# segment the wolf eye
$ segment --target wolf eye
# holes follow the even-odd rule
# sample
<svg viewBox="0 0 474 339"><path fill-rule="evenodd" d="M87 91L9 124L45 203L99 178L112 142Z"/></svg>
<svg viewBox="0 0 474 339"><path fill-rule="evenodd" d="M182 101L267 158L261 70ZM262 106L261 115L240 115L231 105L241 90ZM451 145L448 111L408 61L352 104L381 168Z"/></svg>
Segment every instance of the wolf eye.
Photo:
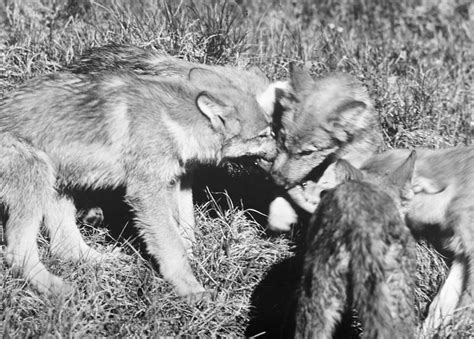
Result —
<svg viewBox="0 0 474 339"><path fill-rule="evenodd" d="M325 190L322 190L320 193L320 199L324 199L323 198L327 193L329 191Z"/></svg>
<svg viewBox="0 0 474 339"><path fill-rule="evenodd" d="M302 156L306 156L310 155L314 153L314 150L310 149L312 150L304 150L297 153L297 155Z"/></svg>

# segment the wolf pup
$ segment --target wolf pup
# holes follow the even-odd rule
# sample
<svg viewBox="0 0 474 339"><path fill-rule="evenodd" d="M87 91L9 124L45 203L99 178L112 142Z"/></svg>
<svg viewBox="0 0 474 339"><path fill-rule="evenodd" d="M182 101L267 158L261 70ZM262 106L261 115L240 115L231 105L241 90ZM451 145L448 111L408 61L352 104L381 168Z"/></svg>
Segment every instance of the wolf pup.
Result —
<svg viewBox="0 0 474 339"><path fill-rule="evenodd" d="M114 72L119 74L123 72L131 72L146 77L176 77L186 80L193 71L198 68L199 72L194 72L194 79L209 88L221 91L224 88L237 93L236 97L249 96L256 100L265 113L270 122L273 118L273 112L278 99L277 93L282 93L288 91L288 84L281 82L271 83L264 73L256 67L247 70L235 67L226 66L204 65L190 62L170 56L163 52L146 49L131 45L124 45L112 44L99 47L92 48L74 60L66 69L76 74L99 74L103 72ZM181 180L180 195L183 205L189 206L187 213L181 213L183 219L179 225L186 227L181 232L191 239L190 243L194 237L194 219L192 206L187 202L192 200L192 189L193 181L190 176ZM268 163L264 163L267 168Z"/></svg>
<svg viewBox="0 0 474 339"><path fill-rule="evenodd" d="M12 136L1 145L3 163L12 165L21 176L4 167L0 196L9 216L6 225L7 250L6 261L41 291L50 292L65 288L64 282L50 273L39 262L36 238L42 219L50 233L52 253L75 261L82 258L101 259L100 255L85 244L75 224L75 206L66 194L69 188L106 189L122 186L126 188L126 199L135 212L137 225L150 253L158 262L164 278L173 285L178 295L191 296L205 291L192 272L185 249L185 240L179 233L180 213L188 213L190 200L184 208L177 197L182 180L199 164L214 164L225 158L248 156L274 158L276 150L267 118L254 98L225 87L220 91L203 83L200 69L193 69L189 75L189 81L173 78L164 79L143 77L132 74L77 75L66 73L43 76L28 81L11 94L0 107L0 135Z"/></svg>
<svg viewBox="0 0 474 339"><path fill-rule="evenodd" d="M412 153L397 170L382 177L373 177L356 169L343 159L335 162L335 172L342 183L334 188L325 192L319 205L310 222L307 232L303 272L298 297L296 317L296 338L331 338L335 328L344 312L356 309L364 331L364 338L414 338L416 328L414 282L416 274L416 262L415 241L401 218L402 196L410 197L408 185L413 172L415 153Z"/></svg>
<svg viewBox="0 0 474 339"><path fill-rule="evenodd" d="M357 81L348 75L336 74L313 80L307 71L292 64L290 68L290 96L285 96L286 91L282 92L283 96L280 100L283 111L280 119L277 123L279 154L270 172L276 183L287 189L285 195L276 198L270 206L269 217L269 228L276 230L288 229L290 224L296 222L297 215L288 201L304 203L302 184L309 180L317 182L326 169L338 158L344 158L356 167L381 148L383 141L379 121L371 100L365 88Z"/></svg>
<svg viewBox="0 0 474 339"><path fill-rule="evenodd" d="M417 158L412 183L414 195L407 206L405 219L409 227L416 236L425 238L432 243L437 250L449 256L452 260L447 278L431 304L423 326L424 332L428 335L449 322L457 308L463 313L474 314L474 244L473 240L474 228L472 224L474 205L471 194L474 188L474 146L468 146L435 150L417 149ZM300 204L303 199L295 203L310 213L318 206L320 193L337 185L338 181L334 166L330 166L318 182L307 182L301 195L307 200ZM398 149L375 155L365 161L360 168L371 173L380 174L392 171L401 165L409 151ZM285 224L283 230L291 226Z"/></svg>
<svg viewBox="0 0 474 339"><path fill-rule="evenodd" d="M417 160L412 184L415 195L408 206L406 217L407 224L414 234L425 238L433 244L436 249L447 254L452 260L447 278L437 295L431 303L428 314L423 326L426 334L448 323L456 309L465 314L469 314L474 318L474 202L472 195L474 191L474 146L467 146L435 150L417 149ZM379 173L390 171L402 162L408 151L404 150L393 150L370 158L362 167L372 172Z"/></svg>

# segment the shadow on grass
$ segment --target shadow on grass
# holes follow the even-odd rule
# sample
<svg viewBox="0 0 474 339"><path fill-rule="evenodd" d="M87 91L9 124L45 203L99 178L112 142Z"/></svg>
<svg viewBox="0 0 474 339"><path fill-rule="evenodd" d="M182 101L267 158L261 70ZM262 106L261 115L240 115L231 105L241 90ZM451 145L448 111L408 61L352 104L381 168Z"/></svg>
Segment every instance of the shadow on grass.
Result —
<svg viewBox="0 0 474 339"><path fill-rule="evenodd" d="M300 229L296 231L295 242L297 243L295 255L280 262L272 266L267 273L254 290L251 297L251 306L250 321L245 333L247 337L270 338L293 338L295 331L295 318L297 303L297 293L303 268L304 254L305 252L303 240L306 237L304 233L304 227L299 227ZM333 336L334 339L356 339L360 338L361 328L354 311L349 310L344 313L340 322L337 327ZM305 218L301 224L303 225L309 221Z"/></svg>
<svg viewBox="0 0 474 339"><path fill-rule="evenodd" d="M224 210L230 208L228 198L229 196L233 205L241 207L248 212L251 217L260 225L265 226L267 221L266 217L270 203L275 195L276 187L263 170L245 163L241 164L237 163L229 163L222 167L202 167L196 171L194 179L193 191L195 203L199 205L209 201L208 191L213 193L214 198L218 205ZM220 194L225 192L227 194Z"/></svg>
<svg viewBox="0 0 474 339"><path fill-rule="evenodd" d="M262 281L258 284L253 293L251 299L252 310L250 314L251 319L245 333L249 337L254 336L264 338L292 338L295 326L294 317L296 306L296 290L298 285L301 269L301 256L298 255L284 260L272 267Z"/></svg>

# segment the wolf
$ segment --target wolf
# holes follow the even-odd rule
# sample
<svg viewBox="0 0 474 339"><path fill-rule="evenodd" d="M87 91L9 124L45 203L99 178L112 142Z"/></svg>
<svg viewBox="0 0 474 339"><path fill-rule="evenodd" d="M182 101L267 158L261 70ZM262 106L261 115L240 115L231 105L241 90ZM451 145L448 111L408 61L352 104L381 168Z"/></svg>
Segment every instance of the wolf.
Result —
<svg viewBox="0 0 474 339"><path fill-rule="evenodd" d="M425 238L440 252L446 255L451 261L448 276L430 305L427 317L423 324L423 333L429 335L448 323L456 311L474 315L474 247L473 236L474 232L473 219L474 207L471 195L474 179L474 146L464 146L436 150L416 148L417 158L411 184L414 195L407 205L405 216L407 224L414 235L418 238ZM306 201L301 200L295 203L311 214L320 202L320 194L339 183L334 167L330 167L319 182L307 182L301 195L306 197ZM380 174L392 171L401 164L409 152L408 150L396 149L369 157L360 168L371 173ZM291 226L284 222L282 230L287 230ZM280 205L280 213L285 214ZM291 209L287 214L295 212Z"/></svg>
<svg viewBox="0 0 474 339"><path fill-rule="evenodd" d="M223 79L195 68L189 72L187 81L174 77L152 78L132 73L106 73L87 75L64 73L51 74L29 80L12 93L0 106L0 135L7 140L1 145L3 164L9 164L2 173L1 200L7 211L6 234L7 243L6 260L11 267L22 272L23 276L42 292L52 292L68 289L64 281L50 273L39 261L36 238L42 219L50 235L52 253L61 257L74 260L86 259L101 260L103 256L88 246L81 237L75 222L75 207L67 192L72 188L101 189L125 187L125 198L135 212L137 226L150 254L159 263L162 276L172 284L179 296L192 296L203 293L204 289L192 272L186 251L186 241L179 233L178 224L192 213L192 201L179 198L180 189L196 166L203 164L216 164L224 159L248 156L265 158L269 161L275 157L276 148L269 121L254 97L225 85L220 90L214 85Z"/></svg>
<svg viewBox="0 0 474 339"><path fill-rule="evenodd" d="M416 329L414 281L416 274L416 259L415 240L402 219L403 197L410 198L410 182L414 167L415 153L412 153L397 169L382 176L376 176L358 170L344 160L338 160L335 164L335 171L341 183L334 188L325 191L319 205L311 219L307 230L304 263L297 304L295 338L332 338L333 332L343 313L349 310L356 309L364 331L364 338L414 338Z"/></svg>
<svg viewBox="0 0 474 339"><path fill-rule="evenodd" d="M383 148L383 142L380 124L372 102L366 89L356 79L344 74L332 74L313 80L306 69L290 63L290 77L288 88L277 85L277 101L283 111L274 118L274 122L279 150L278 155L271 168L271 176L284 192L275 198L269 207L268 227L273 230L288 230L291 224L297 222L297 213L293 210L308 203L303 188L306 182L318 182L324 172L338 159L345 159L357 167L366 159ZM314 206L310 205L306 210L314 211Z"/></svg>
<svg viewBox="0 0 474 339"><path fill-rule="evenodd" d="M407 224L415 236L427 239L440 252L445 254L450 258L451 262L447 278L429 307L428 315L423 324L423 332L429 334L450 322L455 312L459 312L470 315L474 319L474 204L472 196L474 188L474 145L434 150L430 149L416 149L417 157L412 185L415 195L408 205L406 216ZM374 156L367 160L363 167L374 173L383 173L397 167L409 151L397 149Z"/></svg>
<svg viewBox="0 0 474 339"><path fill-rule="evenodd" d="M196 81L200 81L210 88L215 88L219 90L226 88L245 96L250 96L256 99L269 121L273 121L274 111L278 105L278 101L282 94L289 91L289 86L287 82L283 81L270 82L267 76L257 67L252 67L245 69L237 67L213 65L205 65L180 59L169 55L164 52L142 48L132 45L109 44L104 46L91 48L77 57L63 70L77 74L100 74L104 72L113 72L119 74L123 72L132 72L144 77L177 77L187 81L190 74L197 73L192 71L198 68L200 80L195 76ZM190 206L187 202L193 199L192 187L194 183L191 176L181 181L180 196L184 201L184 205ZM194 240L194 222L193 211L190 207L187 213L182 213L183 219L180 224L185 226L183 233ZM260 159L256 164L268 171L270 163ZM263 175L258 176L263 180ZM272 132L276 132L275 127ZM100 223L100 219L95 223Z"/></svg>

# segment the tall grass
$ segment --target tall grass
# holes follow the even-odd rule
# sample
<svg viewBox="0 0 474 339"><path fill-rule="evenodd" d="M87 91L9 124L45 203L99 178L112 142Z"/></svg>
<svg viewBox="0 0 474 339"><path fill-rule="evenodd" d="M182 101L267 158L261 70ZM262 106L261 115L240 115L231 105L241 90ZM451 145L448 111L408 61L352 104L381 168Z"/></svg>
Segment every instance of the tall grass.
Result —
<svg viewBox="0 0 474 339"><path fill-rule="evenodd" d="M289 61L307 64L314 76L334 71L348 72L359 78L368 87L381 119L387 147L437 147L470 143L473 81L472 34L474 27L474 7L468 0L390 0L382 2L363 0L292 1L288 0L256 1L139 0L133 1L101 0L4 0L0 5L0 97L27 78L59 70L90 47L111 43L130 43L150 49L162 50L181 58L210 64L257 65L272 79L287 78ZM292 305L291 292L295 289L292 237L268 235L229 200L229 209L223 210L216 204L197 208L198 240L193 263L198 278L208 288L216 290L216 300L191 307L178 298L150 265L131 246L110 242L102 229L87 234L87 240L104 252L118 247L111 260L98 267L72 265L49 257L46 246L42 246L43 256L51 269L77 285L77 293L65 299L55 300L39 296L24 286L24 280L14 278L3 262L0 266L0 331L7 337L40 336L88 336L225 335L288 334L292 325L285 320ZM421 246L417 298L421 317L444 276L445 268L435 253ZM473 323L469 319L448 329L448 334L454 337L474 335Z"/></svg>

